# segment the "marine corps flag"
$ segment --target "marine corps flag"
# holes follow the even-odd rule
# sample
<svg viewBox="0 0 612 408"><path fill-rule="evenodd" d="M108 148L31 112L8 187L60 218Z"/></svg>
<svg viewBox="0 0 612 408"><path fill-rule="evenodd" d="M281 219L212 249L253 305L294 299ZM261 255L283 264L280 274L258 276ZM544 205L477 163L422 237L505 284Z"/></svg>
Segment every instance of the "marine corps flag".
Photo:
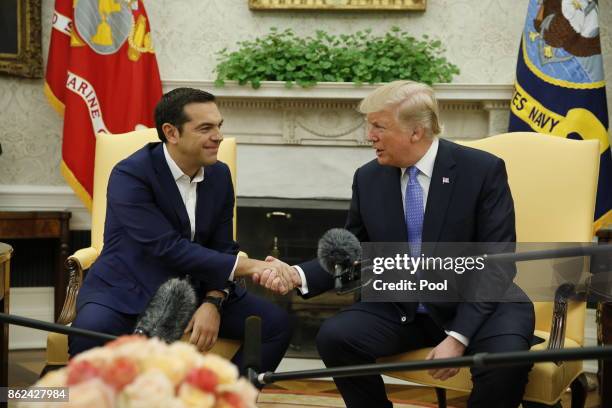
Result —
<svg viewBox="0 0 612 408"><path fill-rule="evenodd" d="M597 0L530 0L518 58L515 90L511 105L509 131L534 131L574 139L598 139L600 143L600 168L594 226L596 230L612 221L612 159L608 131L608 122L603 65L600 43Z"/></svg>
<svg viewBox="0 0 612 408"><path fill-rule="evenodd" d="M151 40L149 22L142 0L56 0L53 18L45 85L45 92L52 106L64 117L61 172L67 181L90 210L93 187L93 168L95 152L95 135L100 132L113 133L125 133L133 130L138 126L154 127L153 110L162 93L159 72Z"/></svg>

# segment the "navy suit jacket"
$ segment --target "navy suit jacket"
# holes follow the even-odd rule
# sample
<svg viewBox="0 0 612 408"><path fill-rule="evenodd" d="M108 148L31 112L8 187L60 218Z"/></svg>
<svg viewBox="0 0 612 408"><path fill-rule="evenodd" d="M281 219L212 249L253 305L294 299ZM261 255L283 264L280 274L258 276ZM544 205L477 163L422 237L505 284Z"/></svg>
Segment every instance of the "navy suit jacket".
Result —
<svg viewBox="0 0 612 408"><path fill-rule="evenodd" d="M503 160L489 153L441 139L434 165L423 222L422 242L516 242L514 206ZM354 233L361 242L407 242L407 233L400 184L401 168L382 166L375 159L361 167L355 172L352 189L353 193L345 228ZM455 331L471 339L477 334L486 337L501 334L520 334L531 340L534 327L534 312L532 303L475 303L441 302L425 304L429 313L439 326L447 330ZM374 308L371 303L360 302L352 307L405 323L412 321L416 308L416 303L388 303ZM307 297L315 296L333 287L333 279L320 266L317 259L300 265L305 273L309 290ZM451 183L442 183L443 177L448 179Z"/></svg>
<svg viewBox="0 0 612 408"><path fill-rule="evenodd" d="M103 251L91 268L79 293L77 307L89 302L101 304L123 313L137 314L142 312L160 285L171 277L183 277L189 273L200 294L213 289L222 290L227 286L227 281L235 263L238 247L233 238L233 222L234 194L229 168L221 161L204 168L204 179L197 187L196 221L194 241L190 240L190 225L187 212L164 155L162 142L147 145L116 165L111 173L108 185Z"/></svg>

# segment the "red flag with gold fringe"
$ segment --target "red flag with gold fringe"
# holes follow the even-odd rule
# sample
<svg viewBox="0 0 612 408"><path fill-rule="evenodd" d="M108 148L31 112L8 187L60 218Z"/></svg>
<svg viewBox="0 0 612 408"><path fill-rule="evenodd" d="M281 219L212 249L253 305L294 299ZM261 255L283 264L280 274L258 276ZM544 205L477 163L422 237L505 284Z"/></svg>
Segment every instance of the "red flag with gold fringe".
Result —
<svg viewBox="0 0 612 408"><path fill-rule="evenodd" d="M149 22L142 0L56 0L46 74L45 92L52 106L64 116L62 156L61 170L64 177L87 207L91 210L93 186L93 168L95 153L95 135L100 132L113 133L123 133L131 131L139 126L154 127L153 110L162 93L160 77L155 55L152 45Z"/></svg>

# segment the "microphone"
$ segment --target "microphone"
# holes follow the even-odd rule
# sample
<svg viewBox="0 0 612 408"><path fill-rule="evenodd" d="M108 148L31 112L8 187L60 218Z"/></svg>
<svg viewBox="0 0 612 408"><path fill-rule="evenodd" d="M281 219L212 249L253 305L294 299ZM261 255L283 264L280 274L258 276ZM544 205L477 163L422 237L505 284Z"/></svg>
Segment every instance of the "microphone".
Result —
<svg viewBox="0 0 612 408"><path fill-rule="evenodd" d="M247 378L254 384L256 384L256 380L258 373L261 368L261 318L258 316L249 316L245 322L244 358L244 367L246 370Z"/></svg>
<svg viewBox="0 0 612 408"><path fill-rule="evenodd" d="M147 337L157 337L169 343L179 340L183 335L184 331L193 315L197 306L197 301L195 292L189 281L177 278L174 278L167 281L160 286L143 313L139 316L134 330L134 334L141 334Z"/></svg>
<svg viewBox="0 0 612 408"><path fill-rule="evenodd" d="M354 290L354 287L347 291L343 288L343 278L348 272L347 281L355 279L354 272L355 264L360 261L362 254L361 246L359 240L352 233L345 229L337 228L328 230L319 241L317 255L320 264L324 270L334 276L335 282L334 286L338 294L343 294Z"/></svg>

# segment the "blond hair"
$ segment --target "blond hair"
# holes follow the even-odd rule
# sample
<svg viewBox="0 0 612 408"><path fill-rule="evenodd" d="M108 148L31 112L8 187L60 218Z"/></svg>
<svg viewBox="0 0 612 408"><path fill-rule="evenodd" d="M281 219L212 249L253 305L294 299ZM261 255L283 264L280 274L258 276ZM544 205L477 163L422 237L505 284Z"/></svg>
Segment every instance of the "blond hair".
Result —
<svg viewBox="0 0 612 408"><path fill-rule="evenodd" d="M376 112L391 108L395 110L395 114L399 124L403 126L416 125L420 125L425 129L427 136L432 137L441 133L443 129L442 125L439 120L439 110L437 100L433 90L429 85L406 80L392 82L382 86L364 98L359 107L359 111L364 114Z"/></svg>

